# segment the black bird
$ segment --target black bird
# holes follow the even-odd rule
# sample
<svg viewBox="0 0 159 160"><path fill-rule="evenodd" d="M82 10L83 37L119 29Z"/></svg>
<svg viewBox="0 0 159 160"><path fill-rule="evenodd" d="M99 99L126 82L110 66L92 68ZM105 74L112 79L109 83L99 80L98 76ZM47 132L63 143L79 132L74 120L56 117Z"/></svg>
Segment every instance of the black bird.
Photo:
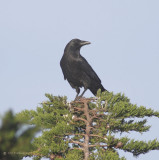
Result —
<svg viewBox="0 0 159 160"><path fill-rule="evenodd" d="M72 88L76 89L77 94L75 99L77 99L83 96L87 89L89 89L95 96L97 93L98 89L101 89L102 92L107 90L102 86L101 81L98 76L92 68L84 57L80 55L80 50L82 46L90 44L90 42L77 39L72 39L65 47L63 56L60 62L60 65L62 69L64 77L64 79L68 81ZM84 87L84 90L80 96L78 97L80 90L81 87Z"/></svg>

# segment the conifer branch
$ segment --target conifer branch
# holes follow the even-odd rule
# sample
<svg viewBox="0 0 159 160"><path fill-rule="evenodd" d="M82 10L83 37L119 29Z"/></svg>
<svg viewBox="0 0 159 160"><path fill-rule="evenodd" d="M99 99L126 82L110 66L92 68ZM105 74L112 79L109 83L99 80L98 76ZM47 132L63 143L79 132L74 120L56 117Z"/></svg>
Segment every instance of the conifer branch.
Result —
<svg viewBox="0 0 159 160"><path fill-rule="evenodd" d="M107 147L108 145L95 144L93 145L89 145L89 148L96 147Z"/></svg>
<svg viewBox="0 0 159 160"><path fill-rule="evenodd" d="M116 148L129 152L136 156L142 154L146 153L152 150L159 150L159 142L156 140L146 142L142 141L137 141L129 139L125 137L119 139L115 137L115 133L132 131L139 132L145 132L149 130L150 126L146 126L147 120L134 121L136 117L138 118L149 117L154 116L159 117L159 112L156 112L151 109L147 109L143 106L139 107L136 105L131 104L129 99L123 95L119 94L113 95L113 93L103 92L103 93L97 92L98 99L90 99L82 98L78 101L74 101L70 103L66 103L66 97L54 96L47 94L46 96L50 99L44 103L41 103L41 107L37 107L36 111L30 110L32 111L27 110L20 113L17 117L19 120L23 120L29 124L41 127L42 135L37 137L33 140L33 144L35 149L32 155L50 158L54 159L54 157L64 158L69 159L83 159L84 154L84 160L88 160L90 157L102 159L109 160L110 158L119 159L123 159L125 158L120 158ZM131 120L126 119L131 117Z"/></svg>
<svg viewBox="0 0 159 160"><path fill-rule="evenodd" d="M88 122L86 119L77 117L74 117L75 122L76 121L80 121L78 120L83 121L84 121L86 125Z"/></svg>
<svg viewBox="0 0 159 160"><path fill-rule="evenodd" d="M108 139L106 137L98 136L100 135L91 134L88 136L93 137L97 137L103 139L107 141Z"/></svg>
<svg viewBox="0 0 159 160"><path fill-rule="evenodd" d="M71 139L70 140L69 139L70 143L79 144L77 145L84 146L84 143L77 141L75 141Z"/></svg>

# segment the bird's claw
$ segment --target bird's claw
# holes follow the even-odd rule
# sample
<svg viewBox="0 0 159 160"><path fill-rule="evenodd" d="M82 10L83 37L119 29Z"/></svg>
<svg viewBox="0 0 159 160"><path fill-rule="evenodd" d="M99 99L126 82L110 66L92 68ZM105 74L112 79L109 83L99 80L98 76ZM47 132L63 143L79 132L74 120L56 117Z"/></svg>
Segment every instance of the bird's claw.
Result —
<svg viewBox="0 0 159 160"><path fill-rule="evenodd" d="M77 96L74 101L82 101L80 100L85 99L85 97Z"/></svg>

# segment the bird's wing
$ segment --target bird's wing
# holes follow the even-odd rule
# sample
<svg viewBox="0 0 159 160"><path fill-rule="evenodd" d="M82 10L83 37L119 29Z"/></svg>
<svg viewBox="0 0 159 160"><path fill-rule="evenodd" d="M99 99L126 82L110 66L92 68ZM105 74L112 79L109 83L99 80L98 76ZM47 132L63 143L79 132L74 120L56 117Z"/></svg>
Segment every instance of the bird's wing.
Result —
<svg viewBox="0 0 159 160"><path fill-rule="evenodd" d="M60 64L64 77L65 81L66 80L67 70L65 66L65 62L63 58L62 58L60 62Z"/></svg>
<svg viewBox="0 0 159 160"><path fill-rule="evenodd" d="M78 63L79 63L79 65L80 69L84 72L92 79L93 79L98 82L101 83L101 81L97 74L95 72L84 57L81 56L81 57Z"/></svg>

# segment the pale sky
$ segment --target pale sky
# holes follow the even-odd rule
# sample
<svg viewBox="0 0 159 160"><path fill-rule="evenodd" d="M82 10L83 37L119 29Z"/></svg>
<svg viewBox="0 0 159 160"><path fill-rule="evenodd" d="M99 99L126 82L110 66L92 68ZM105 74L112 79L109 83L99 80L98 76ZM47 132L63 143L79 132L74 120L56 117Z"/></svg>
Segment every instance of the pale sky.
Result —
<svg viewBox="0 0 159 160"><path fill-rule="evenodd" d="M37 105L46 99L44 94L49 93L56 96L61 95L66 95L69 101L73 100L76 94L74 90L70 86L67 81L64 81L63 75L59 63L62 56L65 45L73 38L77 38L91 42L91 44L82 48L81 53L91 65L102 81L103 86L108 90L116 93L121 92L131 99L132 103L145 106L159 111L159 17L159 0L112 0L82 0L78 1L72 0L8 0L1 0L0 3L0 98L0 114L2 115L9 109L13 109L15 113L19 112L25 109L36 109ZM159 119L155 118L148 118L149 123L152 127L149 132L141 135L133 133L128 136L142 140L151 140L159 137ZM147 154L139 156L137 159L142 160L156 160L159 156L159 151L152 151ZM137 160L130 153L120 152L120 156L124 156L129 160ZM93 96L91 92L87 91L85 97Z"/></svg>

